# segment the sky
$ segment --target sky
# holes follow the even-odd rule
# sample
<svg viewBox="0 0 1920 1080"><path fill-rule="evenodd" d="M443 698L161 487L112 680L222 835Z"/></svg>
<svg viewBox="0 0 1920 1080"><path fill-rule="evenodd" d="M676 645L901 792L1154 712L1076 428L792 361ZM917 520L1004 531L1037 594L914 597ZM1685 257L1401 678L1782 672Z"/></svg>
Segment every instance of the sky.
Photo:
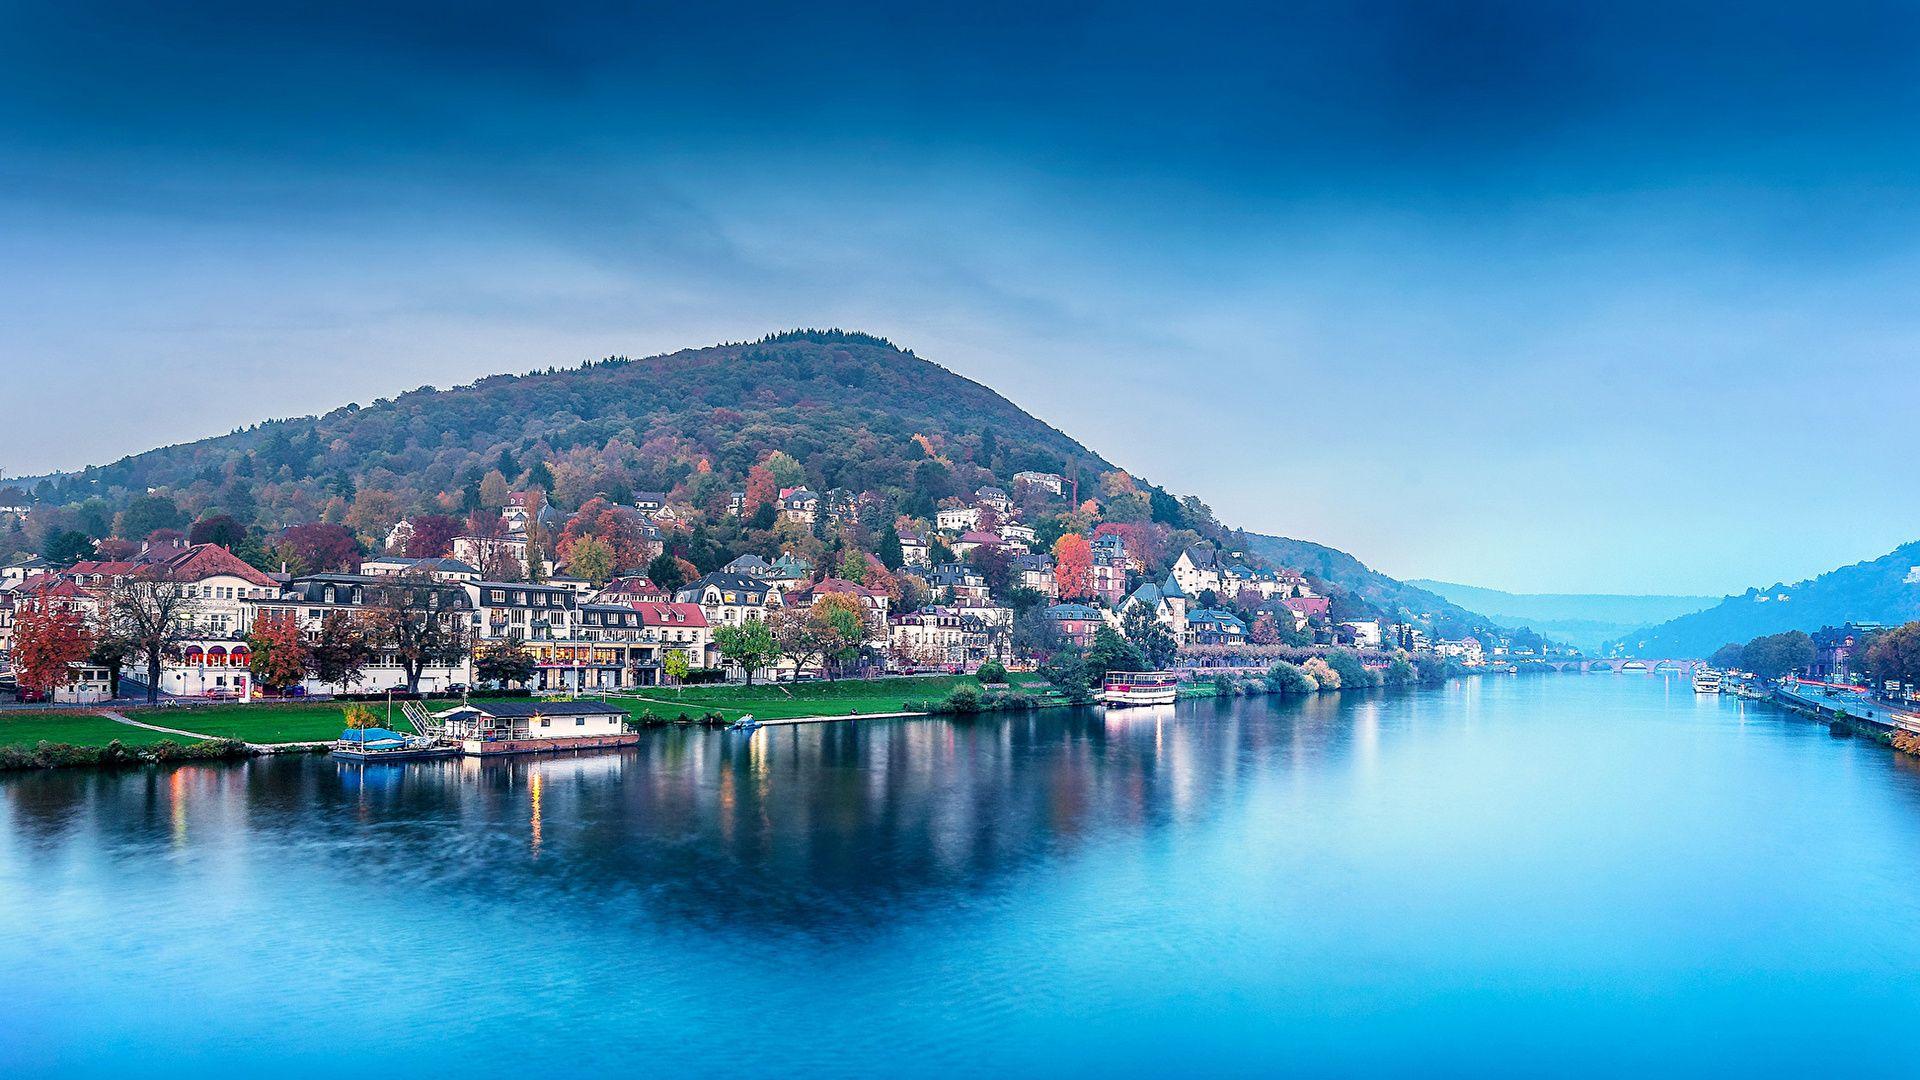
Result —
<svg viewBox="0 0 1920 1080"><path fill-rule="evenodd" d="M1818 573L1920 537L1919 483L1901 447L1920 401L1920 9L1910 5L1617 3L564 5L562 13L486 3L110 4L0 0L0 473L30 476L409 389L617 354L640 356L808 325L868 329L994 388L1140 475L1207 500L1224 522L1340 546L1385 572L1522 591L1721 594Z"/></svg>

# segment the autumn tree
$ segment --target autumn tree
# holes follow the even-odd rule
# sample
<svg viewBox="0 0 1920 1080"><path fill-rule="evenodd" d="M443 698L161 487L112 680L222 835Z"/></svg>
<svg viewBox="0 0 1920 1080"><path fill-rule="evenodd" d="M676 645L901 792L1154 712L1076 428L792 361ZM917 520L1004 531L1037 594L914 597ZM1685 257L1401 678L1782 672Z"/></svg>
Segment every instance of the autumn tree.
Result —
<svg viewBox="0 0 1920 1080"><path fill-rule="evenodd" d="M192 619L198 603L189 596L185 584L155 572L124 579L111 588L108 609L108 633L124 646L126 652L144 662L147 699L150 704L157 700L163 662L190 632Z"/></svg>
<svg viewBox="0 0 1920 1080"><path fill-rule="evenodd" d="M218 514L202 518L192 525L188 538L191 544L216 544L231 551L237 549L246 539L246 530L238 520L227 514Z"/></svg>
<svg viewBox="0 0 1920 1080"><path fill-rule="evenodd" d="M573 541L564 552L569 572L576 577L585 578L596 586L603 586L611 577L615 562L613 550L607 543L597 537L587 536Z"/></svg>
<svg viewBox="0 0 1920 1080"><path fill-rule="evenodd" d="M478 680L502 686L530 683L537 669L536 660L524 647L518 631L510 631L508 637L476 652L474 666L475 675Z"/></svg>
<svg viewBox="0 0 1920 1080"><path fill-rule="evenodd" d="M744 516L752 516L760 507L772 505L778 501L778 485L771 471L764 465L755 465L749 470L744 492L742 511Z"/></svg>
<svg viewBox="0 0 1920 1080"><path fill-rule="evenodd" d="M1085 536L1077 533L1069 533L1060 537L1054 544L1055 575L1057 589L1062 600L1079 600L1092 596L1092 546Z"/></svg>
<svg viewBox="0 0 1920 1080"><path fill-rule="evenodd" d="M497 511L506 506L510 495L510 487L507 477L497 468L486 473L479 486L480 502L481 507Z"/></svg>
<svg viewBox="0 0 1920 1080"><path fill-rule="evenodd" d="M805 469L797 459L784 451L775 451L765 459L764 466L772 478L776 489L797 487L805 484Z"/></svg>
<svg viewBox="0 0 1920 1080"><path fill-rule="evenodd" d="M362 550L358 541L349 530L339 525L316 522L292 526L283 531L279 538L284 543L303 572L351 572L357 569Z"/></svg>
<svg viewBox="0 0 1920 1080"><path fill-rule="evenodd" d="M343 689L359 682L365 667L373 661L377 650L363 618L354 612L334 611L325 616L317 639L310 649L309 663L313 676L324 684Z"/></svg>
<svg viewBox="0 0 1920 1080"><path fill-rule="evenodd" d="M440 558L450 554L454 538L462 533L464 523L450 516L438 514L430 514L409 519L411 529L407 538L404 553L409 558Z"/></svg>
<svg viewBox="0 0 1920 1080"><path fill-rule="evenodd" d="M369 627L374 646L393 657L405 674L407 694L417 694L424 669L431 666L455 666L467 657L470 650L470 630L465 592L433 581L425 575L406 574L373 590Z"/></svg>
<svg viewBox="0 0 1920 1080"><path fill-rule="evenodd" d="M11 657L18 686L40 697L50 697L54 690L67 684L72 676L71 664L86 660L94 646L93 636L80 613L67 607L41 602L20 609L15 616Z"/></svg>
<svg viewBox="0 0 1920 1080"><path fill-rule="evenodd" d="M658 587L670 595L693 579L686 576L684 561L670 554L662 553L649 562L645 576Z"/></svg>
<svg viewBox="0 0 1920 1080"><path fill-rule="evenodd" d="M857 595L835 592L818 597L810 614L818 626L830 676L844 669L845 665L858 658L870 634L867 609Z"/></svg>
<svg viewBox="0 0 1920 1080"><path fill-rule="evenodd" d="M250 652L249 668L256 684L272 690L281 690L298 684L308 672L309 650L295 619L291 615L263 615L256 617L247 639Z"/></svg>
<svg viewBox="0 0 1920 1080"><path fill-rule="evenodd" d="M797 672L806 670L817 665L824 666L830 643L823 636L822 625L816 620L812 609L794 606L783 608L773 613L768 620L770 630L784 657L792 661Z"/></svg>

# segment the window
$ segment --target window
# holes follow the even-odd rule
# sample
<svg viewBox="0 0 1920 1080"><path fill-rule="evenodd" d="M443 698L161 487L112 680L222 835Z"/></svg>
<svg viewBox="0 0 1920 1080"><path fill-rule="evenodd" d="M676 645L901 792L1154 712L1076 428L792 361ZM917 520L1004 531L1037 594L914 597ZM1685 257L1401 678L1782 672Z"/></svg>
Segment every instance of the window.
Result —
<svg viewBox="0 0 1920 1080"><path fill-rule="evenodd" d="M576 726L585 726L586 721L586 717L576 717Z"/></svg>

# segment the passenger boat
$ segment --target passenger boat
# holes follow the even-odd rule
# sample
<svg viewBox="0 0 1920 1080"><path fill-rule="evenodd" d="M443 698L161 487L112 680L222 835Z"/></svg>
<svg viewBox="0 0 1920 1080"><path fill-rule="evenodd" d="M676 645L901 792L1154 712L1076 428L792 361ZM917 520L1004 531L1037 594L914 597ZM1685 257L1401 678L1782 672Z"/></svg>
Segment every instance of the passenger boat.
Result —
<svg viewBox="0 0 1920 1080"><path fill-rule="evenodd" d="M407 761L455 755L460 752L457 746L449 745L441 739L407 735L384 728L346 729L332 747L332 755L338 759L362 763Z"/></svg>
<svg viewBox="0 0 1920 1080"><path fill-rule="evenodd" d="M1709 668L1702 667L1695 670L1692 677L1692 683L1694 691L1701 694L1717 694L1721 692L1722 686L1722 677L1720 673Z"/></svg>
<svg viewBox="0 0 1920 1080"><path fill-rule="evenodd" d="M1097 700L1109 707L1165 705L1175 703L1178 677L1171 673L1149 672L1109 672L1105 679Z"/></svg>

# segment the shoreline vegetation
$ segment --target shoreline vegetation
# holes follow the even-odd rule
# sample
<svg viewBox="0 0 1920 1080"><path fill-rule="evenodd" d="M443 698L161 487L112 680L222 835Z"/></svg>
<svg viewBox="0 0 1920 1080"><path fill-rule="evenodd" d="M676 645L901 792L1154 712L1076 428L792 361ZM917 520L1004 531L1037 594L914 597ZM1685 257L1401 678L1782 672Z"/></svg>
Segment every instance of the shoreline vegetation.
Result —
<svg viewBox="0 0 1920 1080"><path fill-rule="evenodd" d="M80 708L0 714L0 771L79 767L126 767L188 761L230 760L290 750L320 751L346 727L343 709L350 704L371 705L383 724L408 729L397 706L389 719L379 703L314 701L96 710ZM605 696L628 712L634 727L643 729L686 724L721 725L750 714L761 720L830 720L841 717L909 713L950 717L1091 704L1098 677L1077 660L1073 664L1049 665L1034 673L1010 673L992 663L975 675L826 680L796 684L720 685L650 688ZM1357 653L1335 650L1297 663L1277 661L1263 674L1227 673L1200 676L1180 685L1181 699L1260 695L1301 695L1345 689L1433 685L1470 672L1457 666L1398 659L1381 667L1367 667Z"/></svg>

